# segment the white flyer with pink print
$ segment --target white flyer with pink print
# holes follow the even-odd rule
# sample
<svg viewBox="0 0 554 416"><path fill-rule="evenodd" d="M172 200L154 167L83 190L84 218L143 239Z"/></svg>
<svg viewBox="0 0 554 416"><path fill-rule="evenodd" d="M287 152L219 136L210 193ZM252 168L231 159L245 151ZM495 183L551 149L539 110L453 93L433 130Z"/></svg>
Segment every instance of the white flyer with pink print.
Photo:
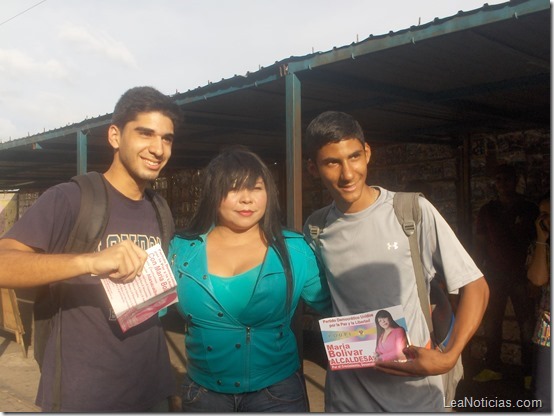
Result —
<svg viewBox="0 0 554 416"><path fill-rule="evenodd" d="M158 244L146 250L148 255L142 274L129 283L120 283L105 277L101 280L121 329L125 331L145 321L163 309L177 301L176 284L174 276L161 246Z"/></svg>

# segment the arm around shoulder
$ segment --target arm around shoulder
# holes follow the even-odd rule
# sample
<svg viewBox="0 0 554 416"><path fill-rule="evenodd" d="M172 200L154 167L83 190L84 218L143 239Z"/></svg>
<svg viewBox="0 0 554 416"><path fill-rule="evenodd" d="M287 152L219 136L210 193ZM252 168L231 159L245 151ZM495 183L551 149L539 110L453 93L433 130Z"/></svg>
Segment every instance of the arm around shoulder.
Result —
<svg viewBox="0 0 554 416"><path fill-rule="evenodd" d="M312 249L304 239L301 234L294 239L289 239L289 252L293 266L294 273L300 271L306 275L302 279L304 283L301 294L302 299L311 307L315 309L324 316L330 316L332 313L331 299L328 285L323 266L321 265ZM294 280L297 281L299 276L295 276Z"/></svg>

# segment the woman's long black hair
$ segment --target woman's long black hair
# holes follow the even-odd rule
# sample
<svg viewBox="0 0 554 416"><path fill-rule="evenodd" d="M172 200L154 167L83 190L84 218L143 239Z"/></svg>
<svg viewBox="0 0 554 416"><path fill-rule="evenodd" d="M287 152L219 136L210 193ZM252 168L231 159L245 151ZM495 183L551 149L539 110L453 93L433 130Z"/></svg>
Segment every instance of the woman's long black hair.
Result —
<svg viewBox="0 0 554 416"><path fill-rule="evenodd" d="M375 317L375 321L377 330L377 340L378 342L380 338L384 332L384 330L380 325L378 322L378 319L383 318L388 318L391 327L394 328L399 328L401 327L393 318L389 311L385 310L382 310L378 311Z"/></svg>
<svg viewBox="0 0 554 416"><path fill-rule="evenodd" d="M263 180L267 194L267 204L265 213L260 221L259 225L267 244L275 250L280 258L285 272L287 292L286 297L286 308L289 312L292 299L293 286L292 271L288 252L283 235L283 228L280 221L280 210L276 185L270 171L263 161L254 153L242 146L234 146L224 150L209 163L202 173L200 197L196 210L188 225L182 234L189 238L194 237L207 233L213 225L217 224L219 206L230 190L253 189L259 177Z"/></svg>

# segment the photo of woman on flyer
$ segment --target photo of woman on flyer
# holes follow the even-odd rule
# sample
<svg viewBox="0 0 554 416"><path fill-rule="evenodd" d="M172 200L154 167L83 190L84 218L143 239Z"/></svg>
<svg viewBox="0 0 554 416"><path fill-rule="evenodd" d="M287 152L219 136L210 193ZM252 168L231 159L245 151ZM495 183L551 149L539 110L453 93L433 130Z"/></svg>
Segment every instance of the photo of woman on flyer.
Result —
<svg viewBox="0 0 554 416"><path fill-rule="evenodd" d="M395 321L390 313L386 310L379 310L376 315L375 320L377 331L377 341L375 353L378 361L406 360L403 350L408 344L406 333L404 328L397 323Z"/></svg>

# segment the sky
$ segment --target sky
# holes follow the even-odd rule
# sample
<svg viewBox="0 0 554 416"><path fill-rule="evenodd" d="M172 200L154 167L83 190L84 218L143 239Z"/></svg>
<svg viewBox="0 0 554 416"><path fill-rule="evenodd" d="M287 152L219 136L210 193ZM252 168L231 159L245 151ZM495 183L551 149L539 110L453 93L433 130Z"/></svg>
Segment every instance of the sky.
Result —
<svg viewBox="0 0 554 416"><path fill-rule="evenodd" d="M456 14L460 10L467 11L483 7L484 0L143 0L0 0L0 142L25 137L110 113L121 94L131 87L142 85L152 86L169 95L190 90L214 82L255 71L292 56L302 56L350 44L368 37L404 29ZM506 2L488 0L489 5Z"/></svg>

